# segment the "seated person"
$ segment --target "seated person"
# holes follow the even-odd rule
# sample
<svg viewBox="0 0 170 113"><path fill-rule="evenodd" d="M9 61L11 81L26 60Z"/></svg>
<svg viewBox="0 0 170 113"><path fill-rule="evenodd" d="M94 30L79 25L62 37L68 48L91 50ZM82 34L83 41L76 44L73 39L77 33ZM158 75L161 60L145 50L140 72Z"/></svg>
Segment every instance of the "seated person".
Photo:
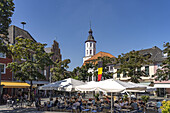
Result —
<svg viewBox="0 0 170 113"><path fill-rule="evenodd" d="M124 107L124 103L122 99L120 102L121 109L122 108Z"/></svg>
<svg viewBox="0 0 170 113"><path fill-rule="evenodd" d="M138 109L138 105L136 101L137 100L132 100L131 106L132 108L132 110L137 110Z"/></svg>
<svg viewBox="0 0 170 113"><path fill-rule="evenodd" d="M58 102L58 97L56 97L56 99L54 103L54 106L57 106L59 101Z"/></svg>
<svg viewBox="0 0 170 113"><path fill-rule="evenodd" d="M73 106L77 107L81 105L80 104L76 98L76 100L74 104L73 102Z"/></svg>
<svg viewBox="0 0 170 113"><path fill-rule="evenodd" d="M158 99L156 105L157 111L162 105L162 104Z"/></svg>
<svg viewBox="0 0 170 113"><path fill-rule="evenodd" d="M47 108L51 108L50 101L47 101Z"/></svg>
<svg viewBox="0 0 170 113"><path fill-rule="evenodd" d="M146 104L142 101L144 100L138 99L138 106L141 106L143 108L145 105Z"/></svg>
<svg viewBox="0 0 170 113"><path fill-rule="evenodd" d="M96 100L92 99L92 104L95 105L95 101Z"/></svg>
<svg viewBox="0 0 170 113"><path fill-rule="evenodd" d="M52 108L54 104L53 99L54 98L50 98L50 105Z"/></svg>
<svg viewBox="0 0 170 113"><path fill-rule="evenodd" d="M126 100L124 103L125 106L128 106L129 104L130 103Z"/></svg>
<svg viewBox="0 0 170 113"><path fill-rule="evenodd" d="M114 104L114 106L117 110L121 110L121 106L119 105L117 99Z"/></svg>

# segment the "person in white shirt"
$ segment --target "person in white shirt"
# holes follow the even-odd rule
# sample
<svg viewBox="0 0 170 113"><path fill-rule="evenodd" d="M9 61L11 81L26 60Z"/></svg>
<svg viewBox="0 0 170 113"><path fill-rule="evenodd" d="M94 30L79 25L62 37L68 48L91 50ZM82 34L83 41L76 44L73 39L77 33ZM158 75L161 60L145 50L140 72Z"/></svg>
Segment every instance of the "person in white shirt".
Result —
<svg viewBox="0 0 170 113"><path fill-rule="evenodd" d="M124 103L121 99L120 104L120 106L123 107L124 105Z"/></svg>
<svg viewBox="0 0 170 113"><path fill-rule="evenodd" d="M117 100L116 100L114 104L114 106L117 110L121 110L121 106L119 104Z"/></svg>

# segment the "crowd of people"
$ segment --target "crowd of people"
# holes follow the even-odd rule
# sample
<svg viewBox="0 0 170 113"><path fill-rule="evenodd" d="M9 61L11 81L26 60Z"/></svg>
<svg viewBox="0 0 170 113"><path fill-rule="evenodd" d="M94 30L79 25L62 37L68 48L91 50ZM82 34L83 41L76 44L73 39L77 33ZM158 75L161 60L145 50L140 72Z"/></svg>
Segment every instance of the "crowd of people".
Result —
<svg viewBox="0 0 170 113"><path fill-rule="evenodd" d="M17 95L11 96L7 94L3 94L3 104L6 104L10 102L14 103L19 102L21 102L25 100L28 100L28 95L25 93L21 93L20 95L20 93Z"/></svg>
<svg viewBox="0 0 170 113"><path fill-rule="evenodd" d="M145 104L143 101L144 100L138 99L139 100L133 99L132 99L130 103L128 100L123 100L119 99L121 100L116 100L114 104L115 109L118 109L116 110L121 111L121 109L125 109L136 110L140 110L138 109L144 110Z"/></svg>

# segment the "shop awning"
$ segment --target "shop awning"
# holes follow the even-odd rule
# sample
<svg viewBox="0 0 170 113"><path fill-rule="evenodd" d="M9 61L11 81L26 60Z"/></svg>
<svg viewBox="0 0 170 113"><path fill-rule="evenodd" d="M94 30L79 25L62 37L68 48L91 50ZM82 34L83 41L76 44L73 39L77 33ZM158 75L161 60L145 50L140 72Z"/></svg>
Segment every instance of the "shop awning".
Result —
<svg viewBox="0 0 170 113"><path fill-rule="evenodd" d="M4 85L3 89L4 88L29 88L31 86L27 83L21 82L1 82L1 85Z"/></svg>
<svg viewBox="0 0 170 113"><path fill-rule="evenodd" d="M163 84L154 84L154 87L157 88L170 88L170 84L165 84L161 83Z"/></svg>

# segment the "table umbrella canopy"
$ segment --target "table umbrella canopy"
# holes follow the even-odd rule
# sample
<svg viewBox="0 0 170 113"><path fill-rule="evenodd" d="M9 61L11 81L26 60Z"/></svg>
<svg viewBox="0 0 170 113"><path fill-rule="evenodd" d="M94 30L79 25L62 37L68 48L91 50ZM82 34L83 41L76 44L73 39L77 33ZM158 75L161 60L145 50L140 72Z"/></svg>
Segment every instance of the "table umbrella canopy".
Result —
<svg viewBox="0 0 170 113"><path fill-rule="evenodd" d="M108 80L100 81L100 86L99 86L101 91L110 92L121 92L125 90L127 91L134 90L138 90L136 89L141 90L145 90L146 88L146 86L139 86L131 84L127 82L125 82L118 80L110 79L106 79Z"/></svg>
<svg viewBox="0 0 170 113"><path fill-rule="evenodd" d="M131 82L127 82L129 83L136 86L137 87L146 87L146 90L137 90L139 89L135 90L129 90L129 92L145 92L146 91L147 92L156 91L156 88L154 87L149 86L145 85L143 85Z"/></svg>
<svg viewBox="0 0 170 113"><path fill-rule="evenodd" d="M76 86L75 90L78 91L99 91L98 86L99 82L91 81L90 82L86 82L86 84L78 86Z"/></svg>
<svg viewBox="0 0 170 113"><path fill-rule="evenodd" d="M76 90L81 91L96 91L111 92L121 92L125 90L138 90L136 89L141 90L145 90L146 88L146 86L138 86L131 84L127 82L124 82L117 80L112 79L108 79L103 81L97 82L93 82L95 81L88 82L84 85L77 86L76 89Z"/></svg>
<svg viewBox="0 0 170 113"><path fill-rule="evenodd" d="M75 87L81 85L86 84L84 82L70 78L69 78L67 79L66 79L52 83L45 85L39 87L39 90L51 90L66 91L70 91L68 92L72 91L75 91Z"/></svg>

